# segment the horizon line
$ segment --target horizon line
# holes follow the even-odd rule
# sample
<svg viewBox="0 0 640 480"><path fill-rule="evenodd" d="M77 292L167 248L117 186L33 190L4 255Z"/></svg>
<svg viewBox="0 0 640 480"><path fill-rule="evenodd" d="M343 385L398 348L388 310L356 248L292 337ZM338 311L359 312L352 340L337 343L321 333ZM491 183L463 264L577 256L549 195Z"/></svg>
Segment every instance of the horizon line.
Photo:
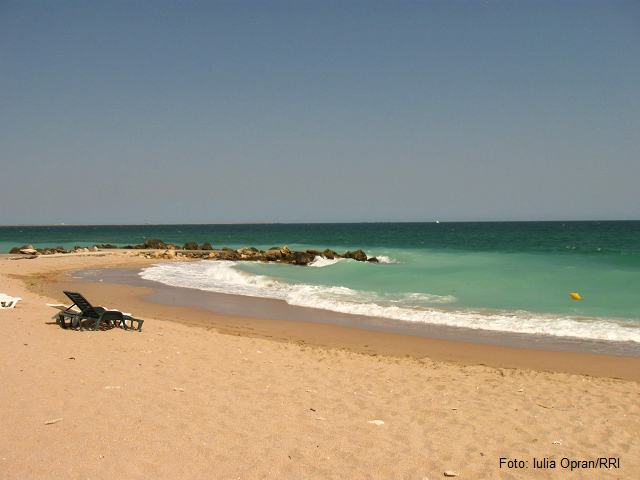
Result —
<svg viewBox="0 0 640 480"><path fill-rule="evenodd" d="M589 220L445 220L441 221L437 220L423 221L360 221L352 222L348 221L328 222L210 222L164 223L98 223L94 224L90 223L76 223L34 224L12 224L0 225L0 227L66 227L89 226L162 226L185 225L294 225L313 224L317 225L338 224L389 224L418 223L527 223L533 222L540 223L557 223L564 222L568 223L583 222L633 222L640 221L640 219L591 219Z"/></svg>

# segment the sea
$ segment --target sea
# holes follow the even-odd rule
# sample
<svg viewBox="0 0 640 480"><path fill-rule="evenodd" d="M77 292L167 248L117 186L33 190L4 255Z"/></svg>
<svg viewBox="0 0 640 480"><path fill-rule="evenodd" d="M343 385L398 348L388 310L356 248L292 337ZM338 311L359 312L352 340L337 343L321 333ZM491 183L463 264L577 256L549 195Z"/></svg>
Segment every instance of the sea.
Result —
<svg viewBox="0 0 640 480"><path fill-rule="evenodd" d="M494 332L622 343L640 352L640 221L570 221L564 222L479 222L287 224L96 225L72 226L0 226L0 252L6 253L13 247L28 244L37 247L71 247L111 243L119 246L140 244L152 238L177 245L208 242L215 248L255 247L259 249L288 246L291 250L330 249L340 252L360 249L379 260L377 264L345 259L318 258L309 266L269 263L210 261L160 263L137 272L142 279L174 287L199 290L213 294L230 294L281 300L293 306L324 310L376 320L387 319L410 325L442 326L481 332ZM581 299L575 300L569 293L577 293Z"/></svg>

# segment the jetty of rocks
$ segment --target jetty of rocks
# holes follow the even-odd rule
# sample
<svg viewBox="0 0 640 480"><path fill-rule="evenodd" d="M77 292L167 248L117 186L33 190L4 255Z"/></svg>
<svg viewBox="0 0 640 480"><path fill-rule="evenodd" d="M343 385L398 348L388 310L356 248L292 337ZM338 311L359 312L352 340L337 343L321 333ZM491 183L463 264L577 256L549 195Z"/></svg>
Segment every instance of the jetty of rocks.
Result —
<svg viewBox="0 0 640 480"><path fill-rule="evenodd" d="M286 247L273 247L266 250L259 250L254 247L246 247L236 250L226 247L219 249L214 249L208 242L201 245L190 241L183 246L167 244L157 239L149 239L143 244L120 247L110 244L94 245L92 248L77 246L71 250L67 250L60 246L53 248L35 248L30 245L12 248L9 253L35 256L42 255L77 253L85 253L105 251L126 251L125 254L132 256L143 256L149 258L164 258L168 259L181 258L196 258L216 260L241 261L253 261L283 263L298 265L307 265L319 257L330 259L343 258L348 258L363 262L378 263L378 259L374 257L368 258L363 250L349 251L341 254L329 249L322 251L310 249L303 251L293 251Z"/></svg>

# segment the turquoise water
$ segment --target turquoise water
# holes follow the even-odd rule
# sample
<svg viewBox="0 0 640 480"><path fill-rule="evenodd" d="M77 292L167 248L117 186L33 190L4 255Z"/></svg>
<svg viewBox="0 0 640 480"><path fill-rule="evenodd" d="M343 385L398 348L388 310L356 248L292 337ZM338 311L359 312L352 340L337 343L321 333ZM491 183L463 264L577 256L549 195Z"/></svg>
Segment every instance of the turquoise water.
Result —
<svg viewBox="0 0 640 480"><path fill-rule="evenodd" d="M0 227L0 252L26 243L39 247L62 245L66 248L105 243L120 245L143 243L147 238L158 238L167 243L208 242L216 248L254 246L262 249L287 245L293 249L333 249L339 252L361 248L370 256L378 256L382 264L359 263L354 261L320 262L311 267L296 267L291 265L217 262L163 265L143 272L144 278L182 287L283 299L292 304L401 320L495 330L603 339L640 341L640 221L606 222L516 222L323 224L200 225ZM571 300L569 292L578 292L583 300Z"/></svg>

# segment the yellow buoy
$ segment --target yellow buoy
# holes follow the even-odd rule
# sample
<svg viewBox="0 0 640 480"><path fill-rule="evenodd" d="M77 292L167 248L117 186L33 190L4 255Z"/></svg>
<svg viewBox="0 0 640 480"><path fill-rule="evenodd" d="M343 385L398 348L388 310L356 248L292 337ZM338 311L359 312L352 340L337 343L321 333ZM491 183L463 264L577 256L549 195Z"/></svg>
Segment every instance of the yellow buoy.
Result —
<svg viewBox="0 0 640 480"><path fill-rule="evenodd" d="M577 293L570 293L570 295L574 300L578 300L581 299L580 295Z"/></svg>

